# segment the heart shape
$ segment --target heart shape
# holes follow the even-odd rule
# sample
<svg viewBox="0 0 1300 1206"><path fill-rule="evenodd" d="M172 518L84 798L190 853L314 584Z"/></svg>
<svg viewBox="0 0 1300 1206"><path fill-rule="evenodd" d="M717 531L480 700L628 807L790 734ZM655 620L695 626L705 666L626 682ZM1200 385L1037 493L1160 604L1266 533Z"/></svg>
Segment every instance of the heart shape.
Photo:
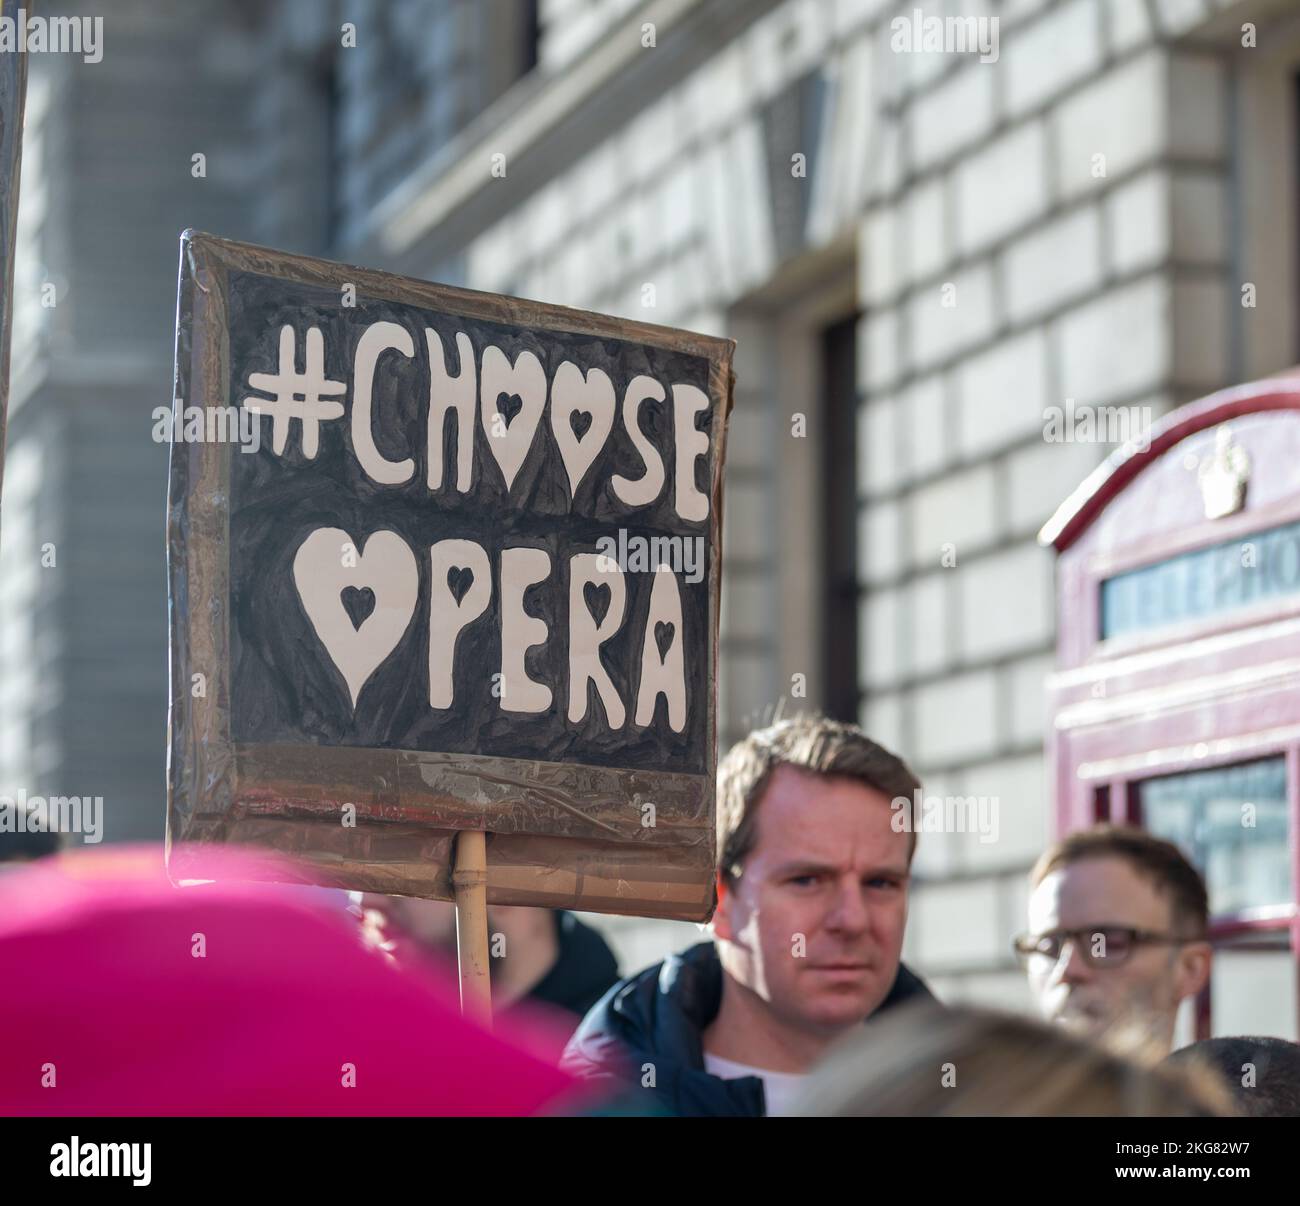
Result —
<svg viewBox="0 0 1300 1206"><path fill-rule="evenodd" d="M366 618L373 613L376 601L374 591L368 587L347 586L341 592L341 601L353 625L354 630L359 629Z"/></svg>
<svg viewBox="0 0 1300 1206"><path fill-rule="evenodd" d="M572 361L563 361L555 372L551 387L551 413L552 429L568 475L572 497L576 497L579 486L609 438L613 425L615 409L615 394L612 381L602 369L592 367L586 375Z"/></svg>
<svg viewBox="0 0 1300 1206"><path fill-rule="evenodd" d="M593 417L590 411L580 411L575 409L570 415L570 426L579 443L592 425Z"/></svg>
<svg viewBox="0 0 1300 1206"><path fill-rule="evenodd" d="M523 409L523 401L518 393L507 393L503 391L498 393L496 403L496 408L503 418L508 429L513 419Z"/></svg>
<svg viewBox="0 0 1300 1206"><path fill-rule="evenodd" d="M458 606L474 582L474 571L468 567L451 566L447 572L447 579L448 587Z"/></svg>
<svg viewBox="0 0 1300 1206"><path fill-rule="evenodd" d="M584 586L583 591L584 599L588 609L598 626L602 623L605 616L608 611L611 599L611 588L606 584L599 584L587 582Z"/></svg>
<svg viewBox="0 0 1300 1206"><path fill-rule="evenodd" d="M320 528L311 532L299 547L293 560L293 579L300 601L318 639L346 684L353 711L365 683L395 649L414 618L419 578L415 557L402 537L387 529L372 533L361 551L346 531L336 528ZM367 593L373 597L372 609L359 621L349 604L363 602Z"/></svg>
<svg viewBox="0 0 1300 1206"><path fill-rule="evenodd" d="M483 352L480 373L480 418L489 447L500 469L508 493L533 444L545 405L547 386L545 370L535 353L525 350L519 353L513 364L501 348L490 344ZM498 414L506 420L506 429L501 431Z"/></svg>
<svg viewBox="0 0 1300 1206"><path fill-rule="evenodd" d="M654 628L654 636L659 652L661 663L665 660L675 635L675 624L671 622L657 621Z"/></svg>

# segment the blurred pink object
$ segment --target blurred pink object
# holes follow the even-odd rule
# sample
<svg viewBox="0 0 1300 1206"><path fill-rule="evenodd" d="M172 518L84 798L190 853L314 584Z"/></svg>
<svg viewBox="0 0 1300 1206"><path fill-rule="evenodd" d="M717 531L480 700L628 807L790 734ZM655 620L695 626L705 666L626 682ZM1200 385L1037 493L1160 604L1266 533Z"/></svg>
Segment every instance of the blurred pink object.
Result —
<svg viewBox="0 0 1300 1206"><path fill-rule="evenodd" d="M191 854L213 882L177 887L166 878L160 847L119 847L70 853L0 875L0 1025L0 1115L522 1115L571 1107L576 1083L553 1065L560 1049L537 1051L546 1038L530 1029L527 1040L488 1032L460 1018L455 983L429 969L398 970L362 944L352 919L271 884L243 882L253 860L263 864L254 878L265 878L265 859L218 847Z"/></svg>

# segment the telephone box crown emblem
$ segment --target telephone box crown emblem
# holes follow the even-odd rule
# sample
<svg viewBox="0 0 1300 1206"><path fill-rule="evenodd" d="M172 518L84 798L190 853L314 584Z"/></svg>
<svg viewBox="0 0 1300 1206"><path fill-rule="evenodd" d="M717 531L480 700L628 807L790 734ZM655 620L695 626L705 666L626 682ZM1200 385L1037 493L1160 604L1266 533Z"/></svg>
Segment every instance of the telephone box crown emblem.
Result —
<svg viewBox="0 0 1300 1206"><path fill-rule="evenodd" d="M1222 424L1216 430L1213 456L1201 461L1198 472L1198 481L1203 499L1206 517L1210 519L1221 518L1241 510L1244 505L1251 466L1250 458L1245 449L1233 441L1230 425Z"/></svg>

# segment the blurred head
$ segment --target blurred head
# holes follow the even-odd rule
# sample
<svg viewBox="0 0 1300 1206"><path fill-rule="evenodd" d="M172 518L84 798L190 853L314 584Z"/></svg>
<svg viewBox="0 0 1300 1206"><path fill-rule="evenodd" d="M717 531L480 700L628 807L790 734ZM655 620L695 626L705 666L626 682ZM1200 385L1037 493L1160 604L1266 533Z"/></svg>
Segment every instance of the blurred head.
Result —
<svg viewBox="0 0 1300 1206"><path fill-rule="evenodd" d="M1256 1117L1300 1117L1300 1044L1276 1037L1238 1036L1209 1039L1194 1043L1175 1052L1167 1060L1171 1067L1202 1067L1220 1078L1241 1114Z"/></svg>
<svg viewBox="0 0 1300 1206"><path fill-rule="evenodd" d="M1130 1032L1148 1035L1170 1050L1179 1002L1201 991L1208 979L1211 949L1206 939L1208 907L1205 886L1198 872L1174 845L1135 828L1105 825L1070 835L1044 853L1030 875L1029 932L1016 941L1041 1013L1047 1019L1090 1034Z"/></svg>
<svg viewBox="0 0 1300 1206"><path fill-rule="evenodd" d="M718 824L718 906L712 923L723 967L733 981L770 1011L779 1025L825 1037L861 1021L881 1004L896 978L903 937L914 835L894 828L893 798L910 798L920 784L903 761L868 738L856 727L818 717L800 717L752 734L732 749L719 767Z"/></svg>
<svg viewBox="0 0 1300 1206"><path fill-rule="evenodd" d="M21 1027L30 1058L0 1060L0 1116L40 1114L129 1116L192 1115L473 1115L531 1113L555 1103L574 1086L554 1065L565 1040L559 1031L497 1023L493 1034L459 1013L455 978L416 964L399 974L359 944L352 923L328 896L284 890L313 872L261 851L177 844L170 848L170 869L185 886L170 881L160 846L93 847L38 862L0 878L0 966L22 992L0 993L0 1030L9 1035Z"/></svg>
<svg viewBox="0 0 1300 1206"><path fill-rule="evenodd" d="M809 1115L896 1117L974 1116L1098 1116L1121 1117L1176 1116L1229 1116L1234 1112L1226 1095L1213 1077L1135 1062L1066 1032L1023 1017L964 1007L942 1008L930 1004L891 1011L833 1050L814 1074L804 1097L802 1112Z"/></svg>
<svg viewBox="0 0 1300 1206"><path fill-rule="evenodd" d="M368 930L381 933L385 941L391 943L409 940L428 950L447 953L454 958L456 951L456 906L451 902L365 892L361 897L361 905Z"/></svg>
<svg viewBox="0 0 1300 1206"><path fill-rule="evenodd" d="M401 965L413 957L455 962L458 952L457 916L455 903L419 898L359 892L362 940ZM493 905L488 909L488 917L494 1004L500 1008L522 997L540 982L559 958L559 938L555 912L549 908Z"/></svg>

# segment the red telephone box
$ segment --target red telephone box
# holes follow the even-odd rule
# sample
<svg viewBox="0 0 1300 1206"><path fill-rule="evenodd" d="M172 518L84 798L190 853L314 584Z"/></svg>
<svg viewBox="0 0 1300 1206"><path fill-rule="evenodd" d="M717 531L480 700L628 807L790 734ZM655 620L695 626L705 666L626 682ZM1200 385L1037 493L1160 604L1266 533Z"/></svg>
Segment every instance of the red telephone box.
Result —
<svg viewBox="0 0 1300 1206"><path fill-rule="evenodd" d="M1179 844L1207 877L1215 958L1211 982L1197 1009L1196 1034L1267 1033L1297 1039L1297 952L1300 948L1300 453L1300 373L1299 368L1277 378L1228 389L1174 411L1152 427L1143 446L1130 444L1111 455L1058 510L1039 537L1058 551L1058 667L1049 685L1050 754L1057 835L1103 820L1128 821Z"/></svg>

